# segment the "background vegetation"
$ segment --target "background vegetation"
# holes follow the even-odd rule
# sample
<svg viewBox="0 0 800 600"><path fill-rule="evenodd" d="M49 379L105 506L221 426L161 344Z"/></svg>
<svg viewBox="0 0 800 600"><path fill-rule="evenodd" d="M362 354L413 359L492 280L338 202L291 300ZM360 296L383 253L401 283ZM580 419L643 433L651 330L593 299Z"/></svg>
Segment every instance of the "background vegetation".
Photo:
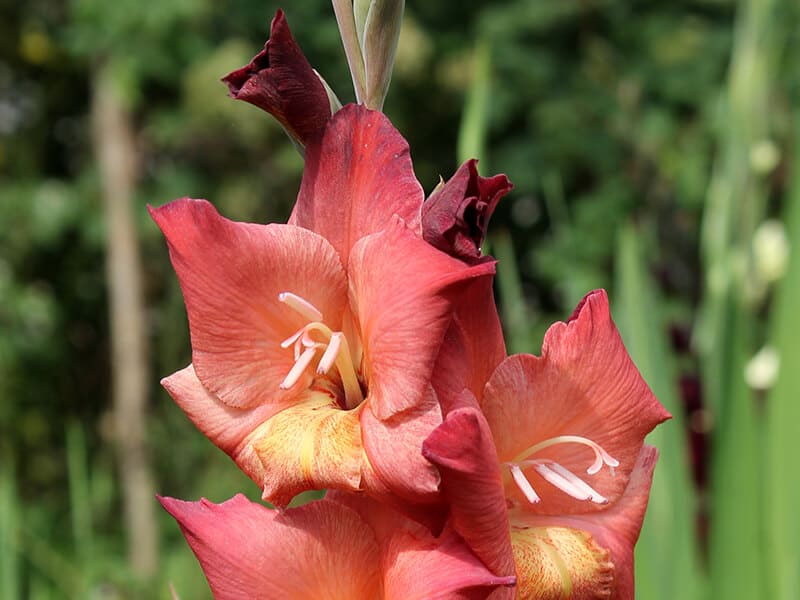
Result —
<svg viewBox="0 0 800 600"><path fill-rule="evenodd" d="M428 192L466 156L478 155L483 175L505 172L517 186L491 222L490 249L502 261L497 290L511 351L537 352L546 326L567 316L583 293L598 286L610 289L614 314L634 359L675 419L652 435L662 454L637 559L639 598L800 598L800 483L795 461L800 389L800 154L798 5L788 0L508 0L488 2L408 2L395 73L385 110L411 144L417 175ZM144 207L185 195L210 198L229 218L262 222L285 220L298 188L303 163L278 126L259 110L228 99L219 77L247 62L263 45L276 2L202 1L0 0L0 598L169 598L171 583L184 599L208 597L205 581L173 521L153 507L152 493L221 501L239 490L256 499L259 491L191 425L158 385L158 378L188 364L190 353L183 303L163 242ZM299 44L344 102L351 99L350 83L330 4L325 0L296 0L283 6ZM129 368L111 374L121 335L113 319L126 314L124 299L141 298L146 308ZM114 241L114 213L133 220L129 273L141 284L129 294L115 292ZM138 436L112 398L141 385L147 420ZM121 191L108 187L113 153L125 155ZM131 496L130 489L144 491L144 508Z"/></svg>

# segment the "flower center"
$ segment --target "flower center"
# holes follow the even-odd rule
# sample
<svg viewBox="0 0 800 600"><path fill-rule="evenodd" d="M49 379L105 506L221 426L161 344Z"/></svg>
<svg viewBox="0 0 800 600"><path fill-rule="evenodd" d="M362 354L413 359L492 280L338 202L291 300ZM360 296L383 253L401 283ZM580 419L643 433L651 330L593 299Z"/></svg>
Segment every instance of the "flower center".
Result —
<svg viewBox="0 0 800 600"><path fill-rule="evenodd" d="M364 398L352 358L348 342L343 332L330 329L323 321L323 316L320 310L303 298L290 292L281 292L278 297L280 301L310 322L281 343L281 347L288 349L293 346L295 363L280 385L280 389L289 389L295 384L317 356L321 354L316 369L316 375L326 375L334 366L339 373L345 396L345 408L350 409L360 405Z"/></svg>
<svg viewBox="0 0 800 600"><path fill-rule="evenodd" d="M541 499L524 473L525 470L531 468L547 481L569 496L579 500L589 500L598 504L607 504L608 500L577 475L554 460L543 458L537 459L532 457L539 452L551 446L566 443L574 443L586 446L593 450L596 460L585 470L590 476L598 473L604 465L608 466L612 476L614 475L614 468L619 466L619 461L614 458L598 444L584 437L571 435L564 435L548 439L527 449L515 457L512 461L504 463L509 469L512 478L530 503L539 503Z"/></svg>

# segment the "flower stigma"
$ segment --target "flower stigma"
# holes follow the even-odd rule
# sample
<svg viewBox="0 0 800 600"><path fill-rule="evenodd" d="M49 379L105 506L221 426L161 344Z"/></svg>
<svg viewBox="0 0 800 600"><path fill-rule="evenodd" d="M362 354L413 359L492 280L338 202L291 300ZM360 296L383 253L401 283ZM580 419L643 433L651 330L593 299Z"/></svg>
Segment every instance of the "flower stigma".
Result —
<svg viewBox="0 0 800 600"><path fill-rule="evenodd" d="M599 472L604 466L608 466L613 477L615 467L619 467L619 461L614 458L598 444L584 437L572 435L564 435L548 439L532 446L520 453L511 461L505 463L514 482L529 502L533 504L539 503L541 499L524 473L530 467L544 479L563 492L578 500L587 500L599 504L608 504L607 499L577 475L554 460L542 458L538 459L531 457L546 448L562 443L577 443L588 447L594 452L595 460L586 470L587 474L593 475Z"/></svg>
<svg viewBox="0 0 800 600"><path fill-rule="evenodd" d="M340 376L345 396L344 404L346 409L354 408L364 401L364 397L350 351L348 342L343 332L331 330L324 322L323 313L307 300L291 292L281 292L277 299L310 322L282 342L281 347L285 349L293 346L294 364L279 387L284 390L291 388L300 378L315 358L321 353L316 369L316 375L325 375L335 366Z"/></svg>

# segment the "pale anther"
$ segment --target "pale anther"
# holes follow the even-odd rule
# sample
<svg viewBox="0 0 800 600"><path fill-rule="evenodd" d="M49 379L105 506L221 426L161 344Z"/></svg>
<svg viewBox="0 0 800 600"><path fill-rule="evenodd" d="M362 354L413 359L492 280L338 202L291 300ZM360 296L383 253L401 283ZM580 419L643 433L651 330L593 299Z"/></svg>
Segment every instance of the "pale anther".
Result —
<svg viewBox="0 0 800 600"><path fill-rule="evenodd" d="M279 294L279 300L306 318L310 321L322 321L323 317L322 313L312 304L303 298L290 292L283 292Z"/></svg>
<svg viewBox="0 0 800 600"><path fill-rule="evenodd" d="M519 466L514 464L508 464L512 477L519 488L523 493L528 501L535 504L539 502L540 498L537 494Z"/></svg>
<svg viewBox="0 0 800 600"><path fill-rule="evenodd" d="M594 452L594 460L587 470L588 475L596 475L606 464L613 476L615 467L619 466L619 461L613 457L598 444L582 436L564 435L551 438L530 447L516 456L514 460L506 464L509 468L513 479L519 488L530 502L538 503L540 498L533 489L530 482L524 474L524 469L531 467L544 479L557 488L568 495L578 500L587 500L600 504L607 504L609 500L571 471L560 464L550 459L537 459L531 458L537 453L552 446L565 443L574 443L586 446Z"/></svg>
<svg viewBox="0 0 800 600"><path fill-rule="evenodd" d="M580 500L586 500L590 498L590 494L565 478L559 473L552 469L546 464L536 464L534 468L544 479L565 493L574 498Z"/></svg>
<svg viewBox="0 0 800 600"><path fill-rule="evenodd" d="M600 504L605 504L609 501L593 488L573 473L558 463L553 462L551 463L541 464L534 468L551 483L566 493L580 500L587 500ZM560 481L565 482L567 486L566 488L560 485L555 480L551 480L541 472L544 467L561 478ZM578 495L571 493L571 491L575 491Z"/></svg>
<svg viewBox="0 0 800 600"><path fill-rule="evenodd" d="M317 374L326 374L334 364L338 356L342 341L343 335L341 332L336 332L331 337L331 339L319 362L316 370Z"/></svg>
<svg viewBox="0 0 800 600"><path fill-rule="evenodd" d="M314 358L317 350L316 348L308 348L300 355L279 387L284 390L291 388L299 379L302 374Z"/></svg>
<svg viewBox="0 0 800 600"><path fill-rule="evenodd" d="M281 347L285 349L291 346L300 338L304 331L304 329L300 329L294 334L280 343Z"/></svg>

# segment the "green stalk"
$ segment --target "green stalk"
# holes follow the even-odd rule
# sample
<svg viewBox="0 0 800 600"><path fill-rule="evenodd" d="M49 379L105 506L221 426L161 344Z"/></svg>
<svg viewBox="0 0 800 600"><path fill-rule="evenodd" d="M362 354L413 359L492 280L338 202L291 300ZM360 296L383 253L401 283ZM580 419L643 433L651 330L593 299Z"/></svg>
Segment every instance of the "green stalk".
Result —
<svg viewBox="0 0 800 600"><path fill-rule="evenodd" d="M660 455L654 478L647 512L636 552L635 566L637 596L646 600L698 599L702 597L705 584L701 571L695 529L697 498L690 476L683 409L677 389L677 370L667 345L662 308L663 302L648 272L643 254L643 235L630 223L618 235L614 308L614 314L627 348L641 373L661 402L674 416L671 421L658 427L648 438L647 442L657 447Z"/></svg>
<svg viewBox="0 0 800 600"><path fill-rule="evenodd" d="M366 78L364 60L357 30L353 4L352 0L332 0L334 10L353 82L357 103L363 103L366 97Z"/></svg>
<svg viewBox="0 0 800 600"><path fill-rule="evenodd" d="M471 158L477 158L482 161L480 170L487 172L488 166L487 161L486 142L488 127L488 120L491 74L491 56L488 44L484 41L480 41L474 49L472 79L467 95L461 121L457 145L457 153L459 164Z"/></svg>
<svg viewBox="0 0 800 600"><path fill-rule="evenodd" d="M81 425L77 422L73 421L68 424L66 434L67 468L68 466L71 523L76 556L83 573L85 586L90 586L93 579L92 569L93 561L92 507L85 441L85 437Z"/></svg>
<svg viewBox="0 0 800 600"><path fill-rule="evenodd" d="M498 260L496 280L500 299L500 312L505 334L508 352L513 353L534 352L533 329L534 321L524 296L511 237L507 230L498 230L492 236L494 254Z"/></svg>
<svg viewBox="0 0 800 600"><path fill-rule="evenodd" d="M4 467L0 472L0 597L12 600L19 598L21 589L18 552L17 547L17 538L18 534L17 525L19 518L14 478L13 473Z"/></svg>
<svg viewBox="0 0 800 600"><path fill-rule="evenodd" d="M786 201L787 212L786 221L791 248L787 273L776 293L774 311L770 325L770 343L777 350L780 361L778 378L768 396L766 407L766 501L768 564L768 581L773 585L766 597L778 600L793 600L800 597L800 516L797 511L800 506L800 481L797 464L798 426L800 422L800 368L800 318L797 313L800 302L800 154L796 154L792 167L793 179ZM796 117L794 141L800 143L800 117Z"/></svg>
<svg viewBox="0 0 800 600"><path fill-rule="evenodd" d="M710 507L709 563L712 598L765 598L763 527L763 471L761 467L762 429L755 408L755 399L744 378L744 366L758 348L758 308L746 291L751 274L750 247L754 231L763 217L766 194L766 183L752 168L750 158L753 146L769 136L769 99L776 77L775 66L781 45L777 30L776 8L780 0L740 0L727 89L722 101L720 114L719 157L713 170L704 217L701 243L706 280L704 297L696 340L701 358L705 399L715 418L713 437Z"/></svg>

